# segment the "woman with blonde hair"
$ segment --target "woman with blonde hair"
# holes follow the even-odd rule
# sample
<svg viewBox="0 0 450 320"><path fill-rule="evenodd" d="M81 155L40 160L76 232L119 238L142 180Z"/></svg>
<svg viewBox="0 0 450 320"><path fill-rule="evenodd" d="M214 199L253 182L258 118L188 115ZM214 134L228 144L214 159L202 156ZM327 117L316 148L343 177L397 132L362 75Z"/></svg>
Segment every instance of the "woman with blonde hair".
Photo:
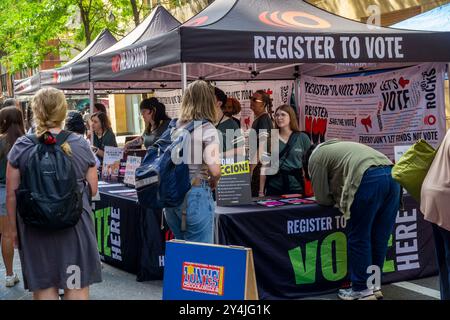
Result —
<svg viewBox="0 0 450 320"><path fill-rule="evenodd" d="M164 208L165 216L168 224L177 239L196 242L213 243L213 235L215 207L212 192L216 187L221 174L219 155L219 139L217 131L213 124L217 120L216 107L216 100L213 87L204 81L198 80L190 84L184 92L179 118L177 122L176 129L172 134L172 139L176 138L188 124L194 121L194 129L190 135L190 140L188 145L187 156L192 188L186 195L184 203L177 208Z"/></svg>
<svg viewBox="0 0 450 320"><path fill-rule="evenodd" d="M8 156L7 173L7 211L10 222L7 234L18 243L25 289L33 291L33 299L58 300L58 289L64 289L64 299L89 299L89 285L94 283L101 282L101 267L93 221L91 217L90 194L96 194L98 182L94 156L87 141L81 135L69 134L61 148L71 160L76 177L77 184L82 196L82 211L81 216L74 226L56 230L50 230L37 227L24 221L20 215L16 213L17 204L16 191L27 168L28 161L36 143L26 136L19 138L12 148ZM67 135L62 131L67 111L67 104L64 94L60 90L53 88L45 88L38 91L32 99L31 103L36 127L36 136L40 144L51 144L59 141L59 137Z"/></svg>

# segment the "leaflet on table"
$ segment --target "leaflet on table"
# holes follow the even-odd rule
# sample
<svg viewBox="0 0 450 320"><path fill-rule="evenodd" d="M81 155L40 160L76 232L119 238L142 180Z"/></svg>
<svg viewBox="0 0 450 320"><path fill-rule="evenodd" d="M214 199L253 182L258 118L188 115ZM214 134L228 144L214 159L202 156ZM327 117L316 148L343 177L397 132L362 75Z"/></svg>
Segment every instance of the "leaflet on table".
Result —
<svg viewBox="0 0 450 320"><path fill-rule="evenodd" d="M114 147L106 146L104 152L103 164L102 171L102 176L103 178L107 178L118 177L121 159L123 158L123 148L118 148Z"/></svg>
<svg viewBox="0 0 450 320"><path fill-rule="evenodd" d="M286 195L281 195L281 198L287 199L296 198L302 197L302 194L284 194Z"/></svg>
<svg viewBox="0 0 450 320"><path fill-rule="evenodd" d="M257 204L260 205L267 207L274 207L281 206L285 205L285 203L275 200L267 199L269 200L265 200L257 201Z"/></svg>
<svg viewBox="0 0 450 320"><path fill-rule="evenodd" d="M126 163L125 172L124 183L128 185L135 186L135 173L136 169L140 166L142 158L140 157L132 156L128 156L127 159Z"/></svg>
<svg viewBox="0 0 450 320"><path fill-rule="evenodd" d="M125 184L117 183L113 184L109 184L104 182L103 181L99 181L99 184L98 187L101 188L118 187L123 187L124 185ZM103 183L101 185L100 182L101 182Z"/></svg>
<svg viewBox="0 0 450 320"><path fill-rule="evenodd" d="M136 194L136 190L125 189L122 189L118 190L112 190L108 191L108 193L117 194L125 193L130 194Z"/></svg>
<svg viewBox="0 0 450 320"><path fill-rule="evenodd" d="M289 199L280 199L280 201L289 204L297 205L306 204L312 204L317 203L313 200L297 198L291 198Z"/></svg>

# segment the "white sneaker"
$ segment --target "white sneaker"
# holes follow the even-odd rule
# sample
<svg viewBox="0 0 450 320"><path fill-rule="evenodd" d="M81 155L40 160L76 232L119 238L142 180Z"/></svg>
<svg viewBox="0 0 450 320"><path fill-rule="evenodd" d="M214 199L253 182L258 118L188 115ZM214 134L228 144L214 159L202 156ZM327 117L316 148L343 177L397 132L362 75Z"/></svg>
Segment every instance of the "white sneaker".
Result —
<svg viewBox="0 0 450 320"><path fill-rule="evenodd" d="M377 300L380 300L384 298L383 294L381 290L381 288L375 288L373 291L374 294Z"/></svg>
<svg viewBox="0 0 450 320"><path fill-rule="evenodd" d="M338 297L343 300L377 300L372 289L368 289L361 291L355 291L351 288L347 289L340 289L338 293Z"/></svg>
<svg viewBox="0 0 450 320"><path fill-rule="evenodd" d="M13 287L20 281L18 275L15 273L14 272L12 276L6 276L5 279L5 286L8 287Z"/></svg>
<svg viewBox="0 0 450 320"><path fill-rule="evenodd" d="M383 293L382 295L381 287L379 286L370 286L369 289L372 289L374 294L378 301L379 300L380 300L384 298Z"/></svg>

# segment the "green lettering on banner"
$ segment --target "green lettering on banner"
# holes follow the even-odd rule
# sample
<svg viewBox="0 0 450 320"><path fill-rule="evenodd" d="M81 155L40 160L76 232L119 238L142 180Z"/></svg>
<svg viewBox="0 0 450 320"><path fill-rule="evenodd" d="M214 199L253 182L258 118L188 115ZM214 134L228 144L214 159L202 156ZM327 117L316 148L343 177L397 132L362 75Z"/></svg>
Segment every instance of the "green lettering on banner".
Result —
<svg viewBox="0 0 450 320"><path fill-rule="evenodd" d="M97 239L97 243L99 252L102 252L102 241L101 243L102 235L102 223L103 213L103 209L99 209L101 210L96 210L94 214L96 220L96 224L97 234L96 232Z"/></svg>
<svg viewBox="0 0 450 320"><path fill-rule="evenodd" d="M111 255L111 249L109 245L108 246L108 241L110 233L110 226L108 222L111 213L111 209L110 207L103 209L103 217L104 223L103 221L104 227L103 232L104 237L104 241L103 246L104 250L103 251L104 255L108 256L109 258Z"/></svg>
<svg viewBox="0 0 450 320"><path fill-rule="evenodd" d="M317 256L318 240L311 242L307 243L305 247L306 254L305 255L305 260L303 261L302 251L300 247L289 250L289 254L290 258L293 268L297 285L302 284L310 284L315 283L316 279L316 266Z"/></svg>
<svg viewBox="0 0 450 320"><path fill-rule="evenodd" d="M321 261L323 277L329 281L335 281L342 280L347 274L347 239L345 234L341 232L337 232L329 235L324 239L321 245ZM333 259L333 242L335 245L336 260ZM336 270L334 270L334 262L335 260Z"/></svg>
<svg viewBox="0 0 450 320"><path fill-rule="evenodd" d="M386 257L384 263L383 268L383 272L386 273L393 272L395 271L395 267L394 262L393 260L387 260L387 258ZM388 248L391 248L393 244L393 236L391 233L388 243Z"/></svg>

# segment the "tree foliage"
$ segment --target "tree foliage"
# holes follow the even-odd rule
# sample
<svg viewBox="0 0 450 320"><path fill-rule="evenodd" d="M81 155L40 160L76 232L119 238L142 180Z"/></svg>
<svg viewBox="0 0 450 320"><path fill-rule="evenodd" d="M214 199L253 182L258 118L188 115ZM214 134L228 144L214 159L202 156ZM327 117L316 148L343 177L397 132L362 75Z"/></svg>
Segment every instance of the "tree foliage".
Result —
<svg viewBox="0 0 450 320"><path fill-rule="evenodd" d="M137 25L148 12L149 8L144 5L145 1L140 0L11 0L0 0L0 7L0 62L12 73L24 69L38 67L49 53L55 53L59 50L63 54L73 55L73 49L80 51L92 41L104 28L108 28L111 32L119 38L124 36L129 29Z"/></svg>

